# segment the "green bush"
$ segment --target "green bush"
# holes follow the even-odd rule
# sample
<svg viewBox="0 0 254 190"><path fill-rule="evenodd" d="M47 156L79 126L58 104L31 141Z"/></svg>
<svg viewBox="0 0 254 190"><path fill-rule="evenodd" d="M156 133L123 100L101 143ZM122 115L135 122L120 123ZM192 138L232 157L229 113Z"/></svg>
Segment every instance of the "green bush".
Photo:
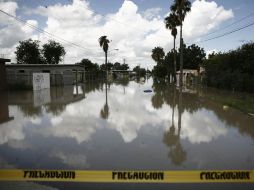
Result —
<svg viewBox="0 0 254 190"><path fill-rule="evenodd" d="M254 92L254 43L247 43L242 46L236 50L223 53L213 54L206 60L204 65L206 70L205 81L208 86L224 89L233 90L239 91Z"/></svg>

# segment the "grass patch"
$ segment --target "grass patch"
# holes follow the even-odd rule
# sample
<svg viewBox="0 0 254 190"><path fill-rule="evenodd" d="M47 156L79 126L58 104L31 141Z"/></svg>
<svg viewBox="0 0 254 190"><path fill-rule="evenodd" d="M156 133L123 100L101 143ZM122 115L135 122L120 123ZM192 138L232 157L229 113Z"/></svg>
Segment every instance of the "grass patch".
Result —
<svg viewBox="0 0 254 190"><path fill-rule="evenodd" d="M240 93L234 93L226 91L222 91L222 93L209 93L208 98L209 98L224 105L228 105L229 106L237 109L240 110L245 113L254 113L254 94Z"/></svg>

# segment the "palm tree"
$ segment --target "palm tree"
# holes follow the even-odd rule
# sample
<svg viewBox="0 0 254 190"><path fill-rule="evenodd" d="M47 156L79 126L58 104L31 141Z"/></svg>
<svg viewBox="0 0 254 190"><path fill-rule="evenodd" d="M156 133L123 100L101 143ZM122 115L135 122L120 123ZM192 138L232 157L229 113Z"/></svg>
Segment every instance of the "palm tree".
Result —
<svg viewBox="0 0 254 190"><path fill-rule="evenodd" d="M158 47L154 47L156 48L152 49L152 55L151 56L154 61L158 64L161 64L163 59L165 55L165 53L163 49L164 48Z"/></svg>
<svg viewBox="0 0 254 190"><path fill-rule="evenodd" d="M107 60L107 54L109 45L107 45L111 42L107 39L107 36L101 36L99 39L100 48L101 46L102 48L105 53L105 59L106 71L106 76L107 74L106 78L108 75Z"/></svg>
<svg viewBox="0 0 254 190"><path fill-rule="evenodd" d="M179 20L177 16L174 12L172 13L168 16L165 19L165 25L167 29L171 30L171 35L173 36L174 40L174 45L173 49L174 53L174 71L173 75L174 79L174 83L176 83L176 55L175 44L177 33L177 29L176 27L180 25L180 24Z"/></svg>
<svg viewBox="0 0 254 190"><path fill-rule="evenodd" d="M186 0L174 0L174 4L171 7L171 11L175 13L177 16L180 23L180 86L182 86L183 70L183 45L182 30L183 22L188 11L189 12L191 9L191 5L190 1Z"/></svg>
<svg viewBox="0 0 254 190"><path fill-rule="evenodd" d="M100 114L101 118L106 119L108 119L109 115L109 110L108 101L107 92L107 88L108 84L107 83L107 79L105 84L106 88L106 92L105 90L106 96L106 100L105 104L101 110Z"/></svg>
<svg viewBox="0 0 254 190"><path fill-rule="evenodd" d="M180 166L187 158L187 153L181 143L180 133L181 131L181 124L182 106L182 91L179 92L179 96L178 109L179 113L178 114L178 131L176 134L176 130L175 128L173 119L174 115L174 111L175 97L175 89L172 90L174 90L173 104L172 121L173 121L171 126L168 131L164 133L163 140L164 143L168 146L169 146L170 150L168 155L174 165Z"/></svg>

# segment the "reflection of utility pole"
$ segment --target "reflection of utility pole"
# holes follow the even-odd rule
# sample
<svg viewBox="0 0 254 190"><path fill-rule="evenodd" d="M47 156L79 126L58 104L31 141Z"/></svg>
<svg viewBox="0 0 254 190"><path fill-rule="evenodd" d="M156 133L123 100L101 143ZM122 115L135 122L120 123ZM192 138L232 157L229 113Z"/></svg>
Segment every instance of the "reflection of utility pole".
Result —
<svg viewBox="0 0 254 190"><path fill-rule="evenodd" d="M174 126L174 112L175 104L176 90L174 85L173 88L173 100L172 113L172 126Z"/></svg>
<svg viewBox="0 0 254 190"><path fill-rule="evenodd" d="M109 60L107 60L108 58L108 53L112 51L116 51L120 50L116 48L114 49L113 49L107 52L106 57L106 80L108 80L108 66Z"/></svg>
<svg viewBox="0 0 254 190"><path fill-rule="evenodd" d="M85 83L85 64L84 62L84 66L83 79L83 83Z"/></svg>
<svg viewBox="0 0 254 190"><path fill-rule="evenodd" d="M178 136L180 137L181 126L181 122L182 110L182 86L180 86L179 89L179 95L178 110Z"/></svg>
<svg viewBox="0 0 254 190"><path fill-rule="evenodd" d="M139 79L140 77L140 64L138 65L139 67Z"/></svg>

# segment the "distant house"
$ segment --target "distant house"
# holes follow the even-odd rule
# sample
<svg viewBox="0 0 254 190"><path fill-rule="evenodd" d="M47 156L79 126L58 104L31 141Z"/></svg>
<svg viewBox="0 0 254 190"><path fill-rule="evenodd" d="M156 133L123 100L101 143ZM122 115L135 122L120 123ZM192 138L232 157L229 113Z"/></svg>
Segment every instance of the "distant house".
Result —
<svg viewBox="0 0 254 190"><path fill-rule="evenodd" d="M200 83L203 79L205 71L206 70L202 67L201 66L199 70L185 69L183 69L183 84L195 84ZM177 81L177 85L179 85L180 70L176 72Z"/></svg>

